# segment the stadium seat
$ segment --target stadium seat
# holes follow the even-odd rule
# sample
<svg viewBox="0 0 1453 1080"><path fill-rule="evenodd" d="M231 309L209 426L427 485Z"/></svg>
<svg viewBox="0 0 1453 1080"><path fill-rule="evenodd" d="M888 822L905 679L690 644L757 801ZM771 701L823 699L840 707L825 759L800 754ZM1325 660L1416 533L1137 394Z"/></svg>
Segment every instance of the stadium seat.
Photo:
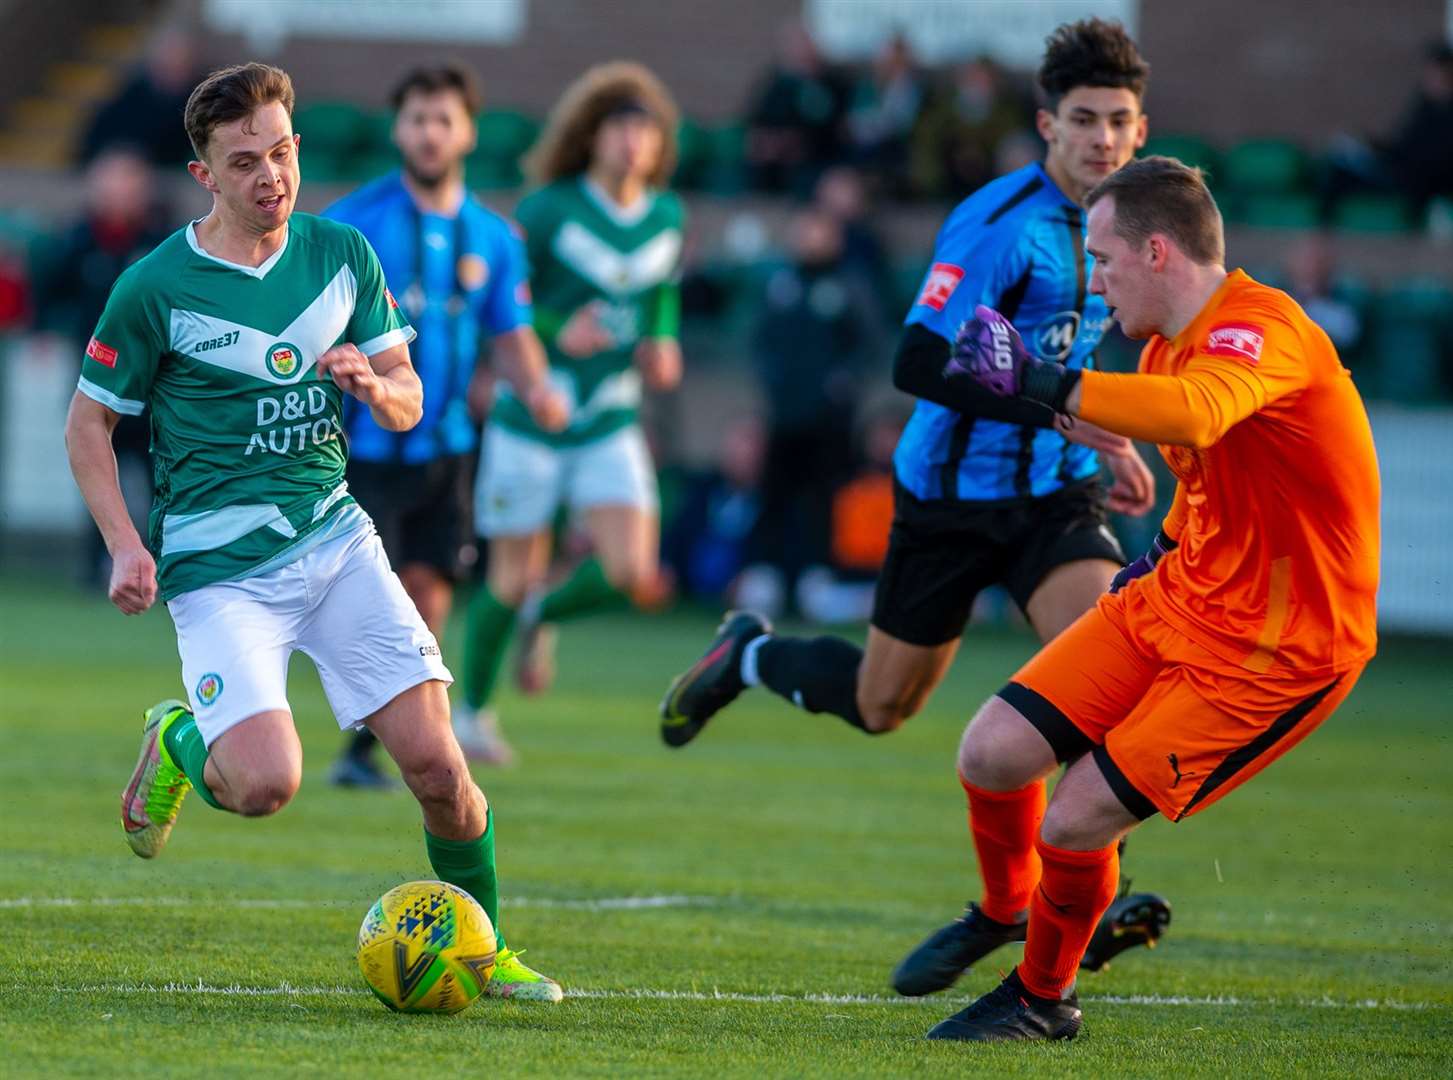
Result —
<svg viewBox="0 0 1453 1080"><path fill-rule="evenodd" d="M1449 365L1445 358L1453 342L1453 291L1442 279L1427 277L1404 279L1382 293L1377 306L1378 315L1372 328L1378 373L1376 392L1381 396L1410 403L1425 404L1447 400L1451 391Z"/></svg>
<svg viewBox="0 0 1453 1080"><path fill-rule="evenodd" d="M745 126L738 124L729 124L709 132L710 146L709 164L701 182L704 189L716 195L730 196L742 194L746 186L745 151Z"/></svg>
<svg viewBox="0 0 1453 1080"><path fill-rule="evenodd" d="M363 116L361 125L362 143L367 152L375 156L380 154L397 155L392 138L394 115L389 109L369 113Z"/></svg>
<svg viewBox="0 0 1453 1080"><path fill-rule="evenodd" d="M1370 195L1354 195L1342 199L1335 208L1333 222L1338 228L1362 232L1399 232L1408 230L1412 224L1407 208L1403 201L1393 197Z"/></svg>
<svg viewBox="0 0 1453 1080"><path fill-rule="evenodd" d="M368 117L354 105L344 102L319 102L298 108L294 116L294 129L301 135L305 153L320 152L338 157L351 154L363 149L369 134Z"/></svg>
<svg viewBox="0 0 1453 1080"><path fill-rule="evenodd" d="M682 118L678 130L678 161L672 183L675 187L687 190L699 188L710 166L713 150L712 138L709 131L689 118Z"/></svg>
<svg viewBox="0 0 1453 1080"><path fill-rule="evenodd" d="M1198 166L1207 171L1213 184L1219 180L1218 173L1220 165L1219 155L1213 146L1205 140L1195 136L1183 135L1157 135L1149 138L1139 156L1161 155L1176 158L1189 165Z"/></svg>
<svg viewBox="0 0 1453 1080"><path fill-rule="evenodd" d="M1232 196L1222 200L1223 207L1229 207L1228 217L1242 224L1255 227L1305 229L1317 227L1320 223L1319 206L1314 195L1290 194L1255 194L1238 197Z"/></svg>
<svg viewBox="0 0 1453 1080"><path fill-rule="evenodd" d="M540 127L535 120L518 111L501 109L483 112L478 119L478 143L467 164L471 187L488 189L503 189L517 187L523 179L519 161L534 142Z"/></svg>
<svg viewBox="0 0 1453 1080"><path fill-rule="evenodd" d="M1299 147L1283 140L1263 139L1244 142L1231 148L1224 156L1221 169L1221 180L1227 189L1246 195L1292 195L1301 190L1306 174L1305 156Z"/></svg>

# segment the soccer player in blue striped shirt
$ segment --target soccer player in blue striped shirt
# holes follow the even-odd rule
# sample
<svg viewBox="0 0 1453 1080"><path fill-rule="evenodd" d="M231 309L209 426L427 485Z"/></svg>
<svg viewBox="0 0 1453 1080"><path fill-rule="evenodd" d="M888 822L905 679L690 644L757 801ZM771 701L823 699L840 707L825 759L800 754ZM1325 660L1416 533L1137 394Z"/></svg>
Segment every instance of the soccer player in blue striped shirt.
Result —
<svg viewBox="0 0 1453 1080"><path fill-rule="evenodd" d="M1143 146L1148 125L1140 104L1149 70L1122 26L1093 19L1058 28L1050 37L1038 78L1045 103L1036 116L1047 157L988 184L955 208L939 234L931 266L907 318L894 366L894 385L920 399L895 453L895 515L865 650L837 637L795 638L774 634L764 618L751 612L730 613L703 657L673 682L661 706L663 740L682 747L746 687L762 685L809 712L829 712L870 735L892 731L920 709L952 663L977 594L990 584L1004 586L1043 641L1055 637L1095 603L1126 560L1107 523L1106 508L1142 516L1154 503L1153 477L1130 442L1080 421L1072 426L1046 407L1000 398L949 373L951 349L959 328L981 303L1004 313L1041 360L1088 368L1111 318L1104 301L1087 290L1090 271L1081 198ZM992 762L969 761L961 751L959 765L984 887L979 901L913 951L893 975L898 991L914 996L946 988L967 967L1000 945L1023 938L1029 900L1039 875L1034 842L1045 803L1044 781L1007 793L995 786ZM1170 915L1163 899L1140 893L1111 908L1084 962L1094 968L1122 947L1157 937ZM1115 481L1107 493L1099 483L1103 464Z"/></svg>

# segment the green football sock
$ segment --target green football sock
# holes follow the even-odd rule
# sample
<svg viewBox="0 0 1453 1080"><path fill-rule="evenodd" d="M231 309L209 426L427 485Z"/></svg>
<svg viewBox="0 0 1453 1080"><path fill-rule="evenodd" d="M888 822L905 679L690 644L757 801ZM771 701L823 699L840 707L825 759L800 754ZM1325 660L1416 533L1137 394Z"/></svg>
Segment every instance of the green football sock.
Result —
<svg viewBox="0 0 1453 1080"><path fill-rule="evenodd" d="M516 610L499 601L485 584L481 584L469 605L464 653L464 694L467 704L477 709L487 704L491 698L516 621Z"/></svg>
<svg viewBox="0 0 1453 1080"><path fill-rule="evenodd" d="M430 863L439 879L462 889L476 899L486 912L495 931L497 947L502 950L506 947L499 921L499 904L494 845L493 813L491 808L487 813L486 828L482 835L474 840L456 841L437 837L425 829L426 847Z"/></svg>
<svg viewBox="0 0 1453 1080"><path fill-rule="evenodd" d="M588 558L580 564L568 578L543 598L539 614L539 621L546 623L560 622L585 613L627 606L629 598L609 582L598 559Z"/></svg>
<svg viewBox="0 0 1453 1080"><path fill-rule="evenodd" d="M192 714L188 711L184 718L175 721L168 726L163 735L163 743L173 762L185 773L194 790L213 808L224 809L205 782L204 773L209 751Z"/></svg>

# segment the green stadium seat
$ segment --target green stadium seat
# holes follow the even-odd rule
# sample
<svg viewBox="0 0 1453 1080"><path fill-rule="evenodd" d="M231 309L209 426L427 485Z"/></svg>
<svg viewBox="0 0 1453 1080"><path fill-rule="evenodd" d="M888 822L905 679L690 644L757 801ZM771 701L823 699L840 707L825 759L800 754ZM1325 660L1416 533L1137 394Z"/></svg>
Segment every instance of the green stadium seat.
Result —
<svg viewBox="0 0 1453 1080"><path fill-rule="evenodd" d="M1411 403L1424 404L1448 399L1449 390L1446 356L1453 341L1453 291L1442 279L1417 277L1399 282L1382 294L1376 308L1377 315L1372 330L1378 373L1376 392L1378 396Z"/></svg>
<svg viewBox="0 0 1453 1080"><path fill-rule="evenodd" d="M1336 227L1358 232L1399 232L1409 230L1413 225L1407 208L1403 201L1394 197L1371 195L1354 195L1342 199L1335 208L1333 222Z"/></svg>
<svg viewBox="0 0 1453 1080"><path fill-rule="evenodd" d="M710 163L702 182L705 189L715 194L729 196L741 194L746 189L745 144L745 126L738 124L729 124L710 132Z"/></svg>
<svg viewBox="0 0 1453 1080"><path fill-rule="evenodd" d="M517 187L524 181L519 161L533 144L540 130L537 121L515 110L491 110L481 114L477 120L478 144L466 163L471 187L495 190Z"/></svg>
<svg viewBox="0 0 1453 1080"><path fill-rule="evenodd" d="M1302 150L1292 143L1280 140L1264 139L1244 142L1233 147L1223 156L1220 179L1226 188L1245 194L1283 195L1294 194L1301 190L1306 174L1306 161Z"/></svg>
<svg viewBox="0 0 1453 1080"><path fill-rule="evenodd" d="M1254 227L1302 229L1316 228L1320 224L1319 205L1315 196L1299 194L1256 194L1222 200L1223 207L1230 206L1228 216L1239 223Z"/></svg>
<svg viewBox="0 0 1453 1080"><path fill-rule="evenodd" d="M678 129L678 159L672 186L689 190L700 187L710 167L713 150L711 132L688 118L683 118Z"/></svg>
<svg viewBox="0 0 1453 1080"><path fill-rule="evenodd" d="M1141 157L1160 155L1176 158L1188 165L1198 166L1210 173L1212 182L1219 182L1220 157L1216 150L1209 142L1196 136L1182 135L1155 135L1148 139L1146 145L1140 152Z"/></svg>
<svg viewBox="0 0 1453 1080"><path fill-rule="evenodd" d="M372 155L387 154L396 156L397 151L393 143L392 135L395 117L391 110L382 110L366 114L361 124L362 146Z"/></svg>
<svg viewBox="0 0 1453 1080"><path fill-rule="evenodd" d="M343 102L319 102L297 109L293 119L294 129L301 135L304 153L317 151L337 155L353 154L363 148L368 138L368 117L354 105Z"/></svg>

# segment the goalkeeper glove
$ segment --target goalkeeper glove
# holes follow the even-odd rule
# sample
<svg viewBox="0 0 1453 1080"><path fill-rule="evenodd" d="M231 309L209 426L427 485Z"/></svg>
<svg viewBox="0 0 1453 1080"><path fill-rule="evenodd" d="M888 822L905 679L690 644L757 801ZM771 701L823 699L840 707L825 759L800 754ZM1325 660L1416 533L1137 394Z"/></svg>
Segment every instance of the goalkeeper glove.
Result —
<svg viewBox="0 0 1453 1080"><path fill-rule="evenodd" d="M1080 372L1058 364L1041 362L1028 352L1019 333L1005 317L985 305L977 305L975 317L961 324L955 338L944 376L965 375L1001 397L1019 397L1034 401L1062 414L1068 397L1080 378Z"/></svg>
<svg viewBox="0 0 1453 1080"><path fill-rule="evenodd" d="M1177 548L1178 544L1162 529L1156 536L1147 552L1117 572L1112 579L1108 591L1113 594L1117 592L1131 581L1151 572L1165 554Z"/></svg>

